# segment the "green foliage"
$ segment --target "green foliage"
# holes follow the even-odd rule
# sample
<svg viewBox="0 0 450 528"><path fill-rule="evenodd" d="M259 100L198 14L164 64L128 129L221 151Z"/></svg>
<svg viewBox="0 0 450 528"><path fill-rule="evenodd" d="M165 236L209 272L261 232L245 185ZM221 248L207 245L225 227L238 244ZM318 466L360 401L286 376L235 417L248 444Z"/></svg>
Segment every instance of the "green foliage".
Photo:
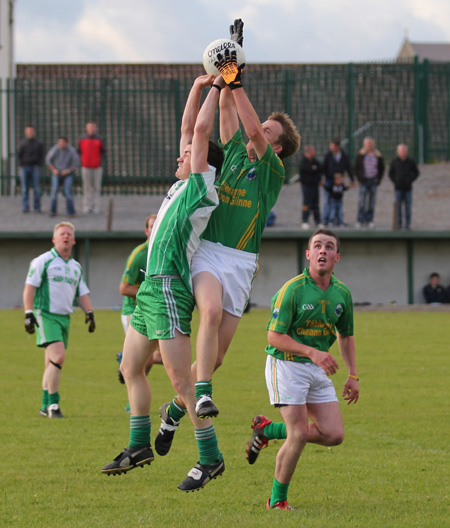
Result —
<svg viewBox="0 0 450 528"><path fill-rule="evenodd" d="M202 491L189 494L178 492L177 486L198 458L190 420L185 419L176 435L172 451L164 458L156 456L153 464L117 477L101 475L100 468L113 459L128 443L129 416L124 410L126 399L125 389L117 380L116 353L122 348L123 336L119 313L97 310L97 332L89 334L80 311L73 315L69 348L62 375L61 406L66 419L53 421L39 416L43 351L35 347L34 337L24 332L22 311L0 311L2 406L0 422L2 450L0 501L0 526L17 528L128 527L258 527L272 525L288 527L448 527L449 481L449 409L448 384L450 365L447 336L443 331L448 320L448 313L356 313L356 337L361 393L359 404L342 407L347 437L341 446L330 448L307 445L289 489L289 501L295 512L265 511L265 503L271 490L276 453L282 442L272 442L252 467L244 457L252 416L262 413L277 421L280 414L269 405L264 377L267 311L254 310L244 316L223 366L214 375L214 398L221 412L214 422L226 464L226 472ZM155 366L149 375L153 391L152 438L159 427L159 406L174 395L162 366ZM341 368L334 380L339 395L347 375L341 359Z"/></svg>

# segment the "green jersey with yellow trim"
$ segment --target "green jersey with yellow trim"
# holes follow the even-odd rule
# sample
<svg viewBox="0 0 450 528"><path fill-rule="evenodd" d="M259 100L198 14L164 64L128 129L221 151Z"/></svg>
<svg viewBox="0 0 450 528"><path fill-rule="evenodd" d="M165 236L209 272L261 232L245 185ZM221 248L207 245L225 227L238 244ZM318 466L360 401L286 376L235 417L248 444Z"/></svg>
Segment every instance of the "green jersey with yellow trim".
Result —
<svg viewBox="0 0 450 528"><path fill-rule="evenodd" d="M285 283L272 300L271 317L266 329L288 335L299 343L327 352L336 340L336 330L344 336L353 336L353 303L351 293L348 287L333 275L329 286L325 292L319 288L309 274L309 270L307 267L302 274ZM283 352L270 345L265 348L267 353L279 359L300 362L311 362L311 359Z"/></svg>
<svg viewBox="0 0 450 528"><path fill-rule="evenodd" d="M143 281L145 277L145 272L147 260L148 245L148 241L139 245L132 251L127 260L126 267L122 277L122 281L138 287ZM136 301L134 297L124 296L122 307L122 315L132 315L136 306Z"/></svg>
<svg viewBox="0 0 450 528"><path fill-rule="evenodd" d="M202 238L232 248L258 254L260 247L261 239L267 218L278 197L285 179L285 170L282 162L274 152L269 144L263 157L255 162L249 161L245 144L239 129L231 140L224 147L224 161L218 182L219 186L219 205L213 213Z"/></svg>

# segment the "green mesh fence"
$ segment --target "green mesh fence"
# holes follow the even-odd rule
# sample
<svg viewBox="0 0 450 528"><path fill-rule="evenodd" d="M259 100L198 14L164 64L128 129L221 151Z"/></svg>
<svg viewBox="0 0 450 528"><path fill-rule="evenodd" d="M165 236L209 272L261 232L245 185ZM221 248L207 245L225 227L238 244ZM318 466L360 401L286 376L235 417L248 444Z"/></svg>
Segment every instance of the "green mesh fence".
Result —
<svg viewBox="0 0 450 528"><path fill-rule="evenodd" d="M37 76L27 75L1 87L1 110L3 157L1 167L1 194L19 193L15 149L27 124L35 126L38 136L49 149L64 134L75 148L88 120L95 120L106 143L107 153L104 166L103 193L163 193L172 182L177 163L180 125L183 108L194 77L202 72L201 65L165 65L165 74L149 74L150 65L135 66L130 76L102 70L103 78L84 75L79 64L78 69L62 78L53 72L46 77L42 72ZM325 154L331 139L339 137L344 148L353 160L366 135L372 137L388 162L395 154L396 146L402 142L407 144L418 162L450 160L450 63L421 63L417 61L407 63L347 64L325 65L248 65L243 84L262 122L273 111L286 111L293 119L303 137L303 144L315 144L318 156ZM296 175L301 151L287 161L288 177ZM43 192L49 192L51 174L45 169L42 176ZM212 139L218 139L218 128L216 123ZM80 192L80 175L76 180L76 191ZM65 64L65 72L72 70Z"/></svg>

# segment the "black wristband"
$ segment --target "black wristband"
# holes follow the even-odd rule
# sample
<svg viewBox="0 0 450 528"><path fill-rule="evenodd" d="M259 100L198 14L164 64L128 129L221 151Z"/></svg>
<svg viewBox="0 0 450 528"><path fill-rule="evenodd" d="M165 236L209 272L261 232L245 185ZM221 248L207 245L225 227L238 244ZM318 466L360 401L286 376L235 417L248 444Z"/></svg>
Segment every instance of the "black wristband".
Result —
<svg viewBox="0 0 450 528"><path fill-rule="evenodd" d="M210 87L215 88L217 88L219 92L220 92L222 88L218 85L216 84L214 84Z"/></svg>

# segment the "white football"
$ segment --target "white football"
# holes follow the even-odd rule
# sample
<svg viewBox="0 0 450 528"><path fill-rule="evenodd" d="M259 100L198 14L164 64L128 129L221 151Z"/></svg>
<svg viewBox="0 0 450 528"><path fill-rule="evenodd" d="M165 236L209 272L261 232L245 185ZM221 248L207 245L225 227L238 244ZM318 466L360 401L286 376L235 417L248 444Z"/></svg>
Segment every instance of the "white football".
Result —
<svg viewBox="0 0 450 528"><path fill-rule="evenodd" d="M245 63L245 56L243 48L236 42L229 39L217 39L209 44L206 48L203 54L203 64L207 74L218 76L219 72L214 65L217 60L217 54L221 53L223 57L224 50L228 49L231 51L235 50L238 65Z"/></svg>

